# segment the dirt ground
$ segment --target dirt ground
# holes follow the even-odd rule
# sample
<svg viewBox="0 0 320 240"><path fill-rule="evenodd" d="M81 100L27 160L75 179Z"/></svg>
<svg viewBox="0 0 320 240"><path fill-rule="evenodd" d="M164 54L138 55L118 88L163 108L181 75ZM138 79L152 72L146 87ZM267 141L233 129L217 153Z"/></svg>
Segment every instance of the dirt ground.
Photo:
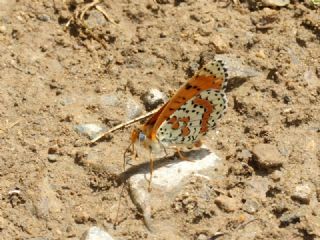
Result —
<svg viewBox="0 0 320 240"><path fill-rule="evenodd" d="M91 3L78 0L23 0L0 0L0 197L0 239L79 239L90 226L98 226L108 232L116 239L263 239L320 239L320 24L320 8L311 2L294 0L284 7L266 6L263 1L150 0L136 1L124 0L116 1L106 0L85 12L81 21L81 9ZM217 178L207 180L192 178L165 208L153 212L152 218L163 223L169 231L149 232L143 222L142 215L133 203L126 188L120 207L119 225L114 229L113 224L122 183L116 178L122 171L122 155L129 142L131 128L117 131L110 138L88 146L89 139L73 130L77 124L96 123L109 128L127 120L132 114L130 104L135 103L146 111L141 98L153 87L170 96L207 59L216 54L224 54L244 59L244 65L260 73L255 76L230 79L227 93L229 101L227 113L207 139L222 162L216 169Z"/></svg>

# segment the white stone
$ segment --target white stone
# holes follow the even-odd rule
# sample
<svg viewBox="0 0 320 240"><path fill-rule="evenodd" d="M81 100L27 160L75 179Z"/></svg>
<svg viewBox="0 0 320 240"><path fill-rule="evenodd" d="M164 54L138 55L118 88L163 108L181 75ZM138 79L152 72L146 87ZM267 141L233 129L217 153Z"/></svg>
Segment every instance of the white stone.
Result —
<svg viewBox="0 0 320 240"><path fill-rule="evenodd" d="M74 128L76 132L87 135L90 139L94 139L97 135L105 130L105 128L100 126L96 124L88 123L89 124L84 124L76 125Z"/></svg>
<svg viewBox="0 0 320 240"><path fill-rule="evenodd" d="M119 99L116 95L112 94L107 94L109 95L105 95L101 96L101 104L104 106L116 106L120 104L120 100Z"/></svg>
<svg viewBox="0 0 320 240"><path fill-rule="evenodd" d="M81 238L81 240L113 240L113 239L109 234L98 227L94 226L85 232Z"/></svg>
<svg viewBox="0 0 320 240"><path fill-rule="evenodd" d="M220 159L216 155L205 148L200 148L202 149L191 151L188 155L184 154L190 161L185 160L173 159L171 162L169 158L167 161L170 162L164 166L158 168L154 168L151 188L152 186L152 191L148 193L148 181L150 178L150 174L149 169L144 169L140 172L134 175L129 179L129 183L132 200L137 207L142 211L144 217L144 221L147 227L150 231L154 230L153 223L151 223L151 210L154 206L150 206L154 202L153 198L160 192L163 199L158 205L166 202L166 197L168 197L177 190L183 187L184 182L189 179L191 175L195 175L199 177L210 178L214 173L213 169L217 164Z"/></svg>
<svg viewBox="0 0 320 240"><path fill-rule="evenodd" d="M287 5L291 2L288 0L263 0L262 2L265 6L278 7L282 7Z"/></svg>
<svg viewBox="0 0 320 240"><path fill-rule="evenodd" d="M143 97L143 101L145 106L148 112L154 109L159 106L159 105L164 103L167 102L168 99L164 93L157 89L153 88L152 87Z"/></svg>
<svg viewBox="0 0 320 240"><path fill-rule="evenodd" d="M311 187L307 184L300 184L296 186L294 191L292 195L291 196L293 199L298 201L304 204L308 204L310 201L312 193L312 191Z"/></svg>
<svg viewBox="0 0 320 240"><path fill-rule="evenodd" d="M142 108L140 104L134 100L132 99L129 99L127 100L126 109L128 121L129 120L133 119L141 115L142 113Z"/></svg>
<svg viewBox="0 0 320 240"><path fill-rule="evenodd" d="M226 68L228 69L229 79L237 78L240 79L247 79L249 78L258 76L262 74L262 73L251 67L246 64L245 63L245 59L237 57L236 55L232 54L216 54L214 59L221 60L224 62Z"/></svg>
<svg viewBox="0 0 320 240"><path fill-rule="evenodd" d="M193 152L187 158L191 161L175 159L172 163L154 170L153 175L152 181L152 185L158 186L167 191L170 191L174 188L181 184L183 180L192 174L198 173L203 170L214 167L219 159L214 153L210 152L206 149L199 149L199 151ZM140 173L135 175L130 178L130 183L136 183L141 181L145 181L150 178L150 173Z"/></svg>

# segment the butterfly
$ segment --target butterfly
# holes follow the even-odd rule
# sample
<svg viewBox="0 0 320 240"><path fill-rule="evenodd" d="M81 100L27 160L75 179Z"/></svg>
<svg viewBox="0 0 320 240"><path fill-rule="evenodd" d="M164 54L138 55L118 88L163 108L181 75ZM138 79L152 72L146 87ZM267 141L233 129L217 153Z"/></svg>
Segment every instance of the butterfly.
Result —
<svg viewBox="0 0 320 240"><path fill-rule="evenodd" d="M224 63L220 60L212 60L205 65L175 93L173 97L166 103L141 126L133 130L131 134L131 141L132 151L134 154L134 147L135 143L139 142L145 147L150 149L150 178L152 180L153 164L152 151L160 146L167 147L173 146L177 148L179 156L183 158L178 148L184 146L191 147L200 145L200 139L211 129L215 128L217 120L223 116L226 110L227 104L227 98L225 92L227 84L228 73ZM150 188L151 180L149 182L149 190Z"/></svg>

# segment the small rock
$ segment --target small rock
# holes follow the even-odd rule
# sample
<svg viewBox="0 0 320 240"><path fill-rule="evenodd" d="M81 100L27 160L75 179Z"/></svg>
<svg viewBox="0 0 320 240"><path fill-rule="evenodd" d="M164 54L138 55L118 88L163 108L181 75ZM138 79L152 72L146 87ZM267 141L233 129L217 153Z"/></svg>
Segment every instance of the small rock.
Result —
<svg viewBox="0 0 320 240"><path fill-rule="evenodd" d="M252 151L254 155L253 159L260 167L268 169L269 168L273 168L282 166L285 160L283 156L281 155L276 146L269 144L258 144L256 145L255 145Z"/></svg>
<svg viewBox="0 0 320 240"><path fill-rule="evenodd" d="M233 54L216 54L215 57L216 60L221 60L223 61L228 72L228 79L233 80L228 82L228 90L238 87L244 83L248 78L255 77L261 75L261 73L257 71L257 70L249 66L244 64L244 60L240 59L240 58Z"/></svg>
<svg viewBox="0 0 320 240"><path fill-rule="evenodd" d="M83 224L89 221L90 219L90 215L87 213L83 211L78 209L78 210L74 216L73 216L75 223L79 224Z"/></svg>
<svg viewBox="0 0 320 240"><path fill-rule="evenodd" d="M272 173L271 178L272 180L276 182L280 181L280 180L282 176L282 172L278 170L276 170Z"/></svg>
<svg viewBox="0 0 320 240"><path fill-rule="evenodd" d="M88 123L90 124L82 124L74 126L74 130L79 133L82 134L87 135L90 139L94 139L99 134L104 131L105 131L105 128L100 126L96 124L92 124Z"/></svg>
<svg viewBox="0 0 320 240"><path fill-rule="evenodd" d="M195 161L175 161L174 163L155 169L153 175L152 184L161 187L163 190L170 191L179 186L184 179L188 178L191 174L213 168L216 164L219 159L215 154L211 152L203 146L199 150L190 152L184 153L187 158ZM137 174L130 178L130 182L144 181L149 178L149 174L141 173L142 174Z"/></svg>
<svg viewBox="0 0 320 240"><path fill-rule="evenodd" d="M113 240L113 238L106 232L99 228L95 226L93 226L83 234L80 240Z"/></svg>
<svg viewBox="0 0 320 240"><path fill-rule="evenodd" d="M295 187L295 191L294 192L291 196L292 199L297 201L303 204L307 204L309 203L311 198L312 190L308 184L300 184Z"/></svg>
<svg viewBox="0 0 320 240"><path fill-rule="evenodd" d="M228 46L225 40L224 40L219 36L218 35L216 36L210 41L214 46L215 49L218 54L225 53L228 51Z"/></svg>
<svg viewBox="0 0 320 240"><path fill-rule="evenodd" d="M36 17L41 21L46 22L50 21L50 16L49 16L45 14L41 14Z"/></svg>
<svg viewBox="0 0 320 240"><path fill-rule="evenodd" d="M1 25L0 28L0 33L6 33L7 29L8 28L4 25Z"/></svg>
<svg viewBox="0 0 320 240"><path fill-rule="evenodd" d="M159 105L164 103L168 100L165 94L160 91L161 90L155 89L150 89L142 98L142 100L144 104L147 111L150 111L154 109L159 106Z"/></svg>
<svg viewBox="0 0 320 240"><path fill-rule="evenodd" d="M84 166L86 165L87 157L88 157L88 153L86 152L81 151L77 151L75 155L74 161L77 165Z"/></svg>
<svg viewBox="0 0 320 240"><path fill-rule="evenodd" d="M285 104L289 104L291 101L290 97L286 95L283 97L283 101Z"/></svg>
<svg viewBox="0 0 320 240"><path fill-rule="evenodd" d="M258 200L261 202L263 202L267 200L266 197L266 195L269 190L270 183L268 179L264 177L258 176L253 176L247 183L247 185L245 189L245 195Z"/></svg>
<svg viewBox="0 0 320 240"><path fill-rule="evenodd" d="M258 210L259 206L258 202L254 201L255 200L248 199L243 206L243 210L249 213L249 214L253 214L254 213Z"/></svg>
<svg viewBox="0 0 320 240"><path fill-rule="evenodd" d="M288 212L284 213L280 218L280 227L285 227L291 224L299 223L301 218L304 216L303 211L299 210L295 210L297 211Z"/></svg>
<svg viewBox="0 0 320 240"><path fill-rule="evenodd" d="M197 238L197 240L208 240L208 236L207 236L204 234L200 234Z"/></svg>
<svg viewBox="0 0 320 240"><path fill-rule="evenodd" d="M157 0L155 1L159 4L169 4L170 2L170 0Z"/></svg>
<svg viewBox="0 0 320 240"><path fill-rule="evenodd" d="M39 187L39 190L37 194L37 199L35 202L35 213L38 218L45 219L49 219L50 215L50 214L57 213L61 213L62 209L62 205L61 200L57 198L57 194L54 188L50 183L48 177L46 177L41 180Z"/></svg>
<svg viewBox="0 0 320 240"><path fill-rule="evenodd" d="M217 206L221 209L228 213L233 212L236 210L237 210L238 206L236 200L232 198L225 196L221 195L221 196L216 197L214 201Z"/></svg>
<svg viewBox="0 0 320 240"><path fill-rule="evenodd" d="M120 102L117 96L112 94L107 94L109 95L105 95L101 96L100 100L102 105L109 106L117 106Z"/></svg>
<svg viewBox="0 0 320 240"><path fill-rule="evenodd" d="M290 2L290 0L262 0L262 4L265 6L274 7L282 7L288 5Z"/></svg>
<svg viewBox="0 0 320 240"><path fill-rule="evenodd" d="M257 57L264 59L266 59L266 55L263 49L260 49L256 54Z"/></svg>
<svg viewBox="0 0 320 240"><path fill-rule="evenodd" d="M184 154L189 159L195 161L168 161L169 163L161 167L154 168L152 182L152 193L156 195L156 192L161 190L161 194L164 198L166 193L170 193L182 187L184 180L189 179L192 174L205 172L209 174L213 173L212 169L215 167L219 159L215 154L211 152L203 146L201 149ZM146 226L150 229L152 229L151 220L151 197L147 189L148 181L150 178L149 168L141 170L143 171L134 175L130 178L129 183L132 201L142 211Z"/></svg>
<svg viewBox="0 0 320 240"><path fill-rule="evenodd" d="M139 104L135 101L131 99L130 98L127 102L126 110L127 114L127 118L130 120L135 118L141 115L142 113L142 108L140 104Z"/></svg>
<svg viewBox="0 0 320 240"><path fill-rule="evenodd" d="M243 161L247 161L252 158L252 154L249 150L245 149L243 149L239 152L237 152L237 156L236 154L238 160Z"/></svg>
<svg viewBox="0 0 320 240"><path fill-rule="evenodd" d="M304 76L304 80L307 82L309 86L314 87L320 86L320 81L319 81L317 76L316 74L313 70L309 69L305 71Z"/></svg>
<svg viewBox="0 0 320 240"><path fill-rule="evenodd" d="M195 21L198 22L200 21L201 17L200 18L199 14L192 13L190 16L190 19Z"/></svg>
<svg viewBox="0 0 320 240"><path fill-rule="evenodd" d="M48 154L48 161L51 162L56 162L58 159L58 155L56 154Z"/></svg>
<svg viewBox="0 0 320 240"><path fill-rule="evenodd" d="M94 28L98 28L106 24L107 22L105 18L102 13L96 10L91 10L87 20L86 21L87 24L90 29Z"/></svg>

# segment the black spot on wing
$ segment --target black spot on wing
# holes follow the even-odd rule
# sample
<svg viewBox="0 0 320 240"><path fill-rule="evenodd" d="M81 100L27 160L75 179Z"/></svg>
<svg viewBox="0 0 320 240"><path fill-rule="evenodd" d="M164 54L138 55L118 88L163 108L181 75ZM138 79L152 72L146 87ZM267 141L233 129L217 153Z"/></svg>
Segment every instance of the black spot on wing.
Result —
<svg viewBox="0 0 320 240"><path fill-rule="evenodd" d="M193 86L188 83L185 85L185 89L189 90L189 89L193 87Z"/></svg>

